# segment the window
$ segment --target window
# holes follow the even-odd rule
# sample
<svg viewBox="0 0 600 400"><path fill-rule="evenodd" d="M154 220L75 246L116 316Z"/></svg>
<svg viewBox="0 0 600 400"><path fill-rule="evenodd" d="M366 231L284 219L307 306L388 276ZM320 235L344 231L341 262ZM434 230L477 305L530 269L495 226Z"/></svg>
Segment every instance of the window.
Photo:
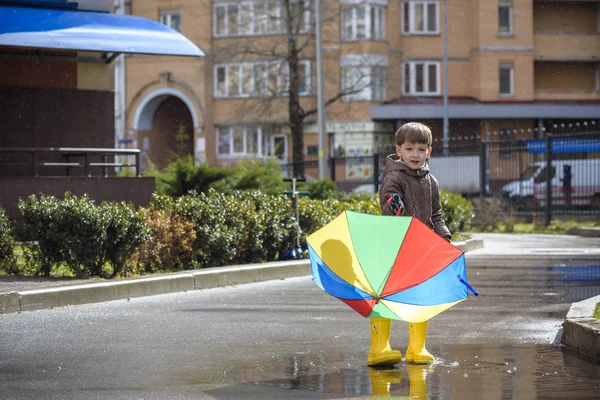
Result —
<svg viewBox="0 0 600 400"><path fill-rule="evenodd" d="M402 32L405 34L439 34L439 26L438 22L439 18L439 1L405 1L402 8L403 12L402 25Z"/></svg>
<svg viewBox="0 0 600 400"><path fill-rule="evenodd" d="M514 82L513 71L513 64L500 64L499 69L499 95L508 97L513 95Z"/></svg>
<svg viewBox="0 0 600 400"><path fill-rule="evenodd" d="M219 36L224 35L235 35L242 33L238 31L238 27L240 24L239 17L242 13L239 12L240 4L222 4L215 6L215 14L214 18L215 24L215 35Z"/></svg>
<svg viewBox="0 0 600 400"><path fill-rule="evenodd" d="M214 36L220 36L258 35L271 34L280 34L286 31L284 8L279 0L260 0L259 1L234 3L227 4L223 3L214 5L213 12L214 28ZM291 0L290 4L294 17L294 29L301 33L306 33L310 32L310 2L307 0Z"/></svg>
<svg viewBox="0 0 600 400"><path fill-rule="evenodd" d="M222 66L218 66L216 69L216 75L215 96L220 97L227 96L227 81L226 68Z"/></svg>
<svg viewBox="0 0 600 400"><path fill-rule="evenodd" d="M439 84L439 62L405 62L403 70L404 94L407 95L440 95Z"/></svg>
<svg viewBox="0 0 600 400"><path fill-rule="evenodd" d="M378 6L367 5L351 8L346 8L342 10L342 40L346 41L363 40L385 40L385 11L384 7Z"/></svg>
<svg viewBox="0 0 600 400"><path fill-rule="evenodd" d="M310 76L311 78L310 63L308 62L303 62L299 64L299 94L302 95L311 93L311 83Z"/></svg>
<svg viewBox="0 0 600 400"><path fill-rule="evenodd" d="M293 19L292 20L292 28L293 32L306 33L310 32L310 13L309 11L310 1L306 0L290 0L289 8L290 7ZM281 30L285 32L286 28L284 25L287 18L286 8L282 6L281 11L283 17L281 21Z"/></svg>
<svg viewBox="0 0 600 400"><path fill-rule="evenodd" d="M548 169L547 167L543 167L543 168L534 179L534 184L545 183L548 179ZM556 174L556 167L552 165L550 175L551 173L550 179L554 178Z"/></svg>
<svg viewBox="0 0 600 400"><path fill-rule="evenodd" d="M349 94L344 96L345 101L362 101L385 100L385 68L381 67L347 67L342 69L342 87L344 92L349 92Z"/></svg>
<svg viewBox="0 0 600 400"><path fill-rule="evenodd" d="M278 95L283 95L287 93L289 89L289 69L287 64L282 64L278 62L268 61L263 62L241 63L234 63L215 66L215 87L214 91L215 97L221 98L232 97L252 97ZM307 59L299 61L299 95L307 95L311 93L311 76L310 63Z"/></svg>
<svg viewBox="0 0 600 400"><path fill-rule="evenodd" d="M260 149L258 148L259 140L259 132L255 127L245 126L233 126L229 127L221 127L217 129L218 141L217 139L218 146L217 150L219 155L243 156L250 155L256 155L260 154Z"/></svg>
<svg viewBox="0 0 600 400"><path fill-rule="evenodd" d="M160 23L169 27L181 33L181 15L179 10L172 10L168 11L159 11L159 21Z"/></svg>
<svg viewBox="0 0 600 400"><path fill-rule="evenodd" d="M511 2L500 2L498 8L498 17L499 35L513 35L513 6Z"/></svg>
<svg viewBox="0 0 600 400"><path fill-rule="evenodd" d="M239 158L262 157L269 158L273 157L285 162L287 158L287 137L275 131L272 126L239 125L233 126L222 126L217 128L217 150L218 156L222 158L233 157Z"/></svg>

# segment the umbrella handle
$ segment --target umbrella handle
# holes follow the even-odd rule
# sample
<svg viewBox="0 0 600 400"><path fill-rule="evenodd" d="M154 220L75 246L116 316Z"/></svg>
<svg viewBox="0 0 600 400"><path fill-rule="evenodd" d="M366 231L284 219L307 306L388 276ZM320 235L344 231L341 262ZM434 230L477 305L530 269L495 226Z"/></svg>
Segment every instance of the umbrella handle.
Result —
<svg viewBox="0 0 600 400"><path fill-rule="evenodd" d="M475 289L464 280L462 279L460 275L457 276L457 277L461 283L465 285L466 286L468 290L472 292L474 296L478 296L479 294Z"/></svg>

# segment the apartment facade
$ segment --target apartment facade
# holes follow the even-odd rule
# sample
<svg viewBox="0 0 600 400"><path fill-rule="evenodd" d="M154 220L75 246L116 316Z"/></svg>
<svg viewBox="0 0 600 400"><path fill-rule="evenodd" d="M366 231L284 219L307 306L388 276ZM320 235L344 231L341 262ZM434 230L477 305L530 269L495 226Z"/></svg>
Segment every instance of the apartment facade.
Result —
<svg viewBox="0 0 600 400"><path fill-rule="evenodd" d="M544 133L571 126L591 130L600 120L600 1L484 0L414 0L322 0L321 16L323 23L323 61L325 100L339 98L326 108L327 151L332 155L356 156L393 151L393 130L407 120L427 122L434 130L434 144L454 147L489 139L522 139L543 137ZM148 160L163 166L170 151L183 144L198 162L227 166L247 158L274 158L283 163L291 162L292 145L288 125L288 95L290 75L286 57L291 35L299 48L298 67L300 106L305 111L316 109L316 72L314 30L314 5L300 0L131 0L131 13L160 21L183 33L207 54L201 59L181 59L134 56L126 59L126 139L146 153ZM304 156L308 160L317 158L318 141L316 113L309 113L304 120ZM447 83L444 71L444 8L447 6ZM295 13L295 30L287 26L289 13ZM443 114L449 117L449 131L443 132ZM444 87L449 95L444 107Z"/></svg>

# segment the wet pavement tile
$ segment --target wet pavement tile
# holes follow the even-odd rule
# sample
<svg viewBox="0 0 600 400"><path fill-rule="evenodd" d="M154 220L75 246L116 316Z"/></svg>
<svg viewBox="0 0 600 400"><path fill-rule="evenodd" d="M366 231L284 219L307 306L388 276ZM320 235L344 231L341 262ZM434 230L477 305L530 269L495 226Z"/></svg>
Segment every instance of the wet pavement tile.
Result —
<svg viewBox="0 0 600 400"><path fill-rule="evenodd" d="M409 365L402 363L392 369L376 369L367 367L364 363L364 354L322 354L314 356L299 355L273 361L267 364L251 363L233 365L224 373L220 383L223 387L206 392L211 398L220 399L296 398L300 399L339 398L397 398L450 399L543 399L547 398L576 399L597 399L600 392L600 362L583 358L562 347L550 345L467 345L444 345L433 364L426 366Z"/></svg>

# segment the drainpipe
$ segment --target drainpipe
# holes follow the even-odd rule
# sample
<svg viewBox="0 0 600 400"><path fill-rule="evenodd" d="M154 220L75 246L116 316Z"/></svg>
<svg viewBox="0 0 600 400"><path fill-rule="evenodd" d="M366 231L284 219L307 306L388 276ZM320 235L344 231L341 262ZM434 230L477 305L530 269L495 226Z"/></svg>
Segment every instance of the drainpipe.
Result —
<svg viewBox="0 0 600 400"><path fill-rule="evenodd" d="M121 54L116 58L114 68L114 100L115 112L114 116L115 124L115 148L122 148L124 138L125 140L126 124L126 90L125 67L125 55ZM128 10L126 8L125 0L114 0L114 12L118 15L124 15L128 14Z"/></svg>

